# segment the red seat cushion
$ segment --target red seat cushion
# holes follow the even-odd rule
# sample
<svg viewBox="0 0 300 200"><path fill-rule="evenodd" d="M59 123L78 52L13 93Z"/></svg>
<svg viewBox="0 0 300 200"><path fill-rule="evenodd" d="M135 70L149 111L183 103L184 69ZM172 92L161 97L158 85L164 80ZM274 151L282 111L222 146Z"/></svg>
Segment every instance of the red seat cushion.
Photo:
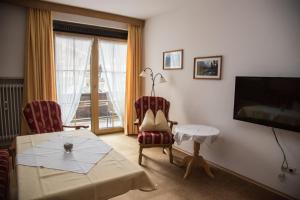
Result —
<svg viewBox="0 0 300 200"><path fill-rule="evenodd" d="M145 131L138 133L138 142L141 144L159 144L164 145L173 144L174 142L173 134L171 134L167 132Z"/></svg>

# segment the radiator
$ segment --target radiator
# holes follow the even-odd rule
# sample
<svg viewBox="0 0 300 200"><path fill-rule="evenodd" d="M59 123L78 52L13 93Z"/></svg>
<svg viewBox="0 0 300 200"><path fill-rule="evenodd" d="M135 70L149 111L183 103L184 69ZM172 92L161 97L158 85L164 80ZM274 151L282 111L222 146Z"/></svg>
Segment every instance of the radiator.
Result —
<svg viewBox="0 0 300 200"><path fill-rule="evenodd" d="M20 135L21 129L21 116L23 96L23 79L6 79L0 78L0 146L8 146L11 142L16 136Z"/></svg>

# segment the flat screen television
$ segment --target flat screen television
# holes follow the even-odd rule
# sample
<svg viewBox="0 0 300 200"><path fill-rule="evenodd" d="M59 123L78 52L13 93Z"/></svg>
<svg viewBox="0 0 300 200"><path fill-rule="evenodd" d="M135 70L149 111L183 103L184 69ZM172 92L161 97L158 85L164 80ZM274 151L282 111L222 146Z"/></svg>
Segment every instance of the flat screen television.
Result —
<svg viewBox="0 0 300 200"><path fill-rule="evenodd" d="M233 119L249 122L293 131L300 132L300 78L274 77L251 77L237 76L235 82L234 112Z"/></svg>

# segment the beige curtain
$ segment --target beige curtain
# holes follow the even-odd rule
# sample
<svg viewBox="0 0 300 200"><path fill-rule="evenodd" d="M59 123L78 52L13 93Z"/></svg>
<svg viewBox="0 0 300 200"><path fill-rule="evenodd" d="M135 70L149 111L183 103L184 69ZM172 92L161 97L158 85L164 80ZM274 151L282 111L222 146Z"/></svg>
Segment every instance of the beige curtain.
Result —
<svg viewBox="0 0 300 200"><path fill-rule="evenodd" d="M24 82L24 99L23 103L25 104L28 102L35 100L56 100L55 68L54 63L53 31L51 11L29 8L27 15L27 31L26 36L25 59ZM26 124L23 117L22 128L22 132L24 135L27 131L26 128Z"/></svg>
<svg viewBox="0 0 300 200"><path fill-rule="evenodd" d="M141 81L139 76L142 62L142 26L130 25L128 27L128 37L127 44L128 42L127 58L126 81L125 114L125 122L124 129L126 135L135 134L138 132L135 129L134 122L136 118L134 104L135 100L140 97L141 89Z"/></svg>

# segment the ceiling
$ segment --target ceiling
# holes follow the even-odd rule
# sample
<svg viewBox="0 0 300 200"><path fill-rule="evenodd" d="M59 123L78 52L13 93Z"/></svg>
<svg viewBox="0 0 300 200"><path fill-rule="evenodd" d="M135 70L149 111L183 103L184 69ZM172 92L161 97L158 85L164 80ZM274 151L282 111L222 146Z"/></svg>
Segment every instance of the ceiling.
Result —
<svg viewBox="0 0 300 200"><path fill-rule="evenodd" d="M183 5L188 1L184 0L46 0L46 1L75 6L85 8L101 11L122 15L132 17L143 19L147 19L152 17L175 9Z"/></svg>

